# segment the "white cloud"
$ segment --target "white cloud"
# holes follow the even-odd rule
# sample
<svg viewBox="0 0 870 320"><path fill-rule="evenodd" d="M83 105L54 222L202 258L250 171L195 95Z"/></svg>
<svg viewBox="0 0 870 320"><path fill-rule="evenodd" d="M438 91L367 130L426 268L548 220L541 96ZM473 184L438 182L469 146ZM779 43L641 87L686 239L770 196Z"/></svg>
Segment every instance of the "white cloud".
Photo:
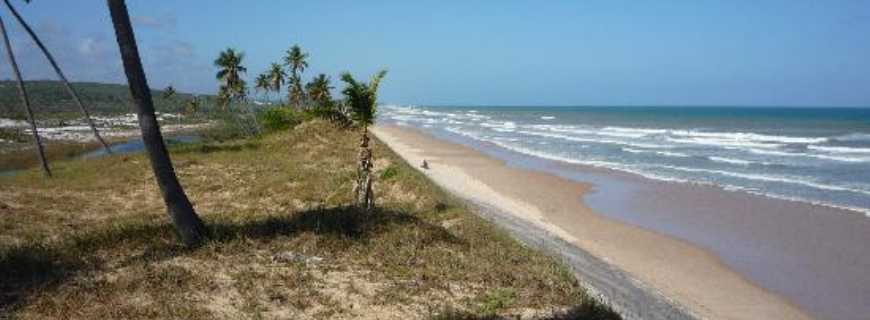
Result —
<svg viewBox="0 0 870 320"><path fill-rule="evenodd" d="M73 81L88 81L122 83L126 80L123 70L123 64L111 29L94 32L77 32L73 26L60 25L56 22L34 24L35 30L49 49L68 78ZM157 88L172 84L180 90L212 91L213 75L209 59L197 55L195 46L190 42L179 39L171 33L159 31L160 37L138 37L140 54L151 86ZM18 61L26 79L56 79L56 76L40 50L22 30L13 30L12 39ZM8 79L12 74L5 57L0 65L0 79Z"/></svg>

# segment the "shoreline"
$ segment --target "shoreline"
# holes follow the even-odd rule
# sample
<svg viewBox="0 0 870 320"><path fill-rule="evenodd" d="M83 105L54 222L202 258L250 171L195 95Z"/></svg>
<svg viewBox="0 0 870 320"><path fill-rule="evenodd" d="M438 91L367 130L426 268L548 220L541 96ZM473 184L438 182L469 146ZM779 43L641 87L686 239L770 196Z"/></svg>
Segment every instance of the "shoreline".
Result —
<svg viewBox="0 0 870 320"><path fill-rule="evenodd" d="M547 173L573 181L590 184L595 188L581 197L583 202L597 214L690 243L714 255L730 269L743 276L752 283L786 299L814 317L821 319L842 319L870 313L870 290L870 252L863 244L870 243L870 222L864 214L828 206L773 198L754 193L728 189L715 185L664 181L629 172L542 158L505 148L494 144L436 131L420 130L438 139L462 145L504 162L511 167Z"/></svg>
<svg viewBox="0 0 870 320"><path fill-rule="evenodd" d="M591 185L573 181L548 173L511 167L472 148L442 140L416 130L391 126L377 126L372 130L377 137L415 167L425 158L432 169L423 171L428 177L449 191L474 203L481 203L512 214L517 218L549 232L595 257L623 271L668 299L672 299L698 317L705 318L751 319L766 318L810 319L809 315L787 300L756 285L728 267L715 255L685 241L616 220L592 211L581 199L591 191ZM620 282L632 282L627 280L609 279Z"/></svg>

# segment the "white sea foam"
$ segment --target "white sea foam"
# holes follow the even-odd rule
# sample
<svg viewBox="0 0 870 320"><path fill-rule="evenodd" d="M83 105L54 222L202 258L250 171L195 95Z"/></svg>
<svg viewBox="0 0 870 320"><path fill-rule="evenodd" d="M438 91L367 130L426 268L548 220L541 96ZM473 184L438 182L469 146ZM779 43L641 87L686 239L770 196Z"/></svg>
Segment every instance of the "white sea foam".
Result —
<svg viewBox="0 0 870 320"><path fill-rule="evenodd" d="M672 130L669 134L676 136L703 138L716 139L716 140L742 142L760 142L782 144L807 144L822 143L828 141L828 138L822 137L802 137L782 136L740 132L707 132L687 130Z"/></svg>
<svg viewBox="0 0 870 320"><path fill-rule="evenodd" d="M665 139L670 142L688 144L702 145L716 147L726 147L749 148L766 148L773 149L782 147L784 144L772 144L759 142L745 141L730 140L714 138L688 137L690 138L673 138L669 137Z"/></svg>
<svg viewBox="0 0 870 320"><path fill-rule="evenodd" d="M545 120L553 120L556 118L552 116L543 116L541 117L540 118L540 119Z"/></svg>
<svg viewBox="0 0 870 320"><path fill-rule="evenodd" d="M804 153L785 152L781 151L767 150L755 149L751 148L746 150L752 153L765 155L785 157L799 157L812 158L824 160L843 162L857 163L864 162L870 162L870 157L856 157L832 155Z"/></svg>
<svg viewBox="0 0 870 320"><path fill-rule="evenodd" d="M752 161L743 160L739 159L734 159L722 157L710 156L707 158L713 161L725 163L741 165L749 165L753 163Z"/></svg>
<svg viewBox="0 0 870 320"><path fill-rule="evenodd" d="M841 147L831 146L819 146L809 145L808 149L833 153L853 154L857 153L861 154L870 153L870 148Z"/></svg>
<svg viewBox="0 0 870 320"><path fill-rule="evenodd" d="M845 162L855 163L870 162L870 157L855 157L836 155L811 154L810 154L806 155L812 157L821 159Z"/></svg>
<svg viewBox="0 0 870 320"><path fill-rule="evenodd" d="M681 158L692 157L686 154L675 152L662 151L650 150L642 150L624 147L623 146L622 150L631 153L636 153L634 154L642 153L655 154L670 157L677 157Z"/></svg>
<svg viewBox="0 0 870 320"><path fill-rule="evenodd" d="M870 190L845 187L815 182L806 177L789 177L769 175L742 173L728 171L692 168L664 165L659 166L663 168L686 172L705 173L757 181L776 182L804 186L823 190L847 192L870 195Z"/></svg>
<svg viewBox="0 0 870 320"><path fill-rule="evenodd" d="M536 127L553 132L568 133L578 134L583 135L604 136L626 138L640 138L645 136L648 134L643 133L620 131L606 131L599 129L587 128L580 128L573 126L549 126L545 125Z"/></svg>
<svg viewBox="0 0 870 320"><path fill-rule="evenodd" d="M664 151L655 151L656 154L658 154L671 157L677 157L684 158L691 157L691 156L683 153Z"/></svg>
<svg viewBox="0 0 870 320"><path fill-rule="evenodd" d="M518 131L518 133L543 137L547 137L576 142L619 145L641 148L657 149L670 148L670 146L626 141L599 138L595 137L580 137L555 133L524 130Z"/></svg>
<svg viewBox="0 0 870 320"><path fill-rule="evenodd" d="M848 134L832 138L833 140L849 142L864 141L870 141L870 133L850 133L852 134Z"/></svg>
<svg viewBox="0 0 870 320"><path fill-rule="evenodd" d="M668 130L662 129L637 128L618 127L605 127L600 130L615 132L644 134L643 135L663 134L668 132Z"/></svg>
<svg viewBox="0 0 870 320"><path fill-rule="evenodd" d="M581 165L585 165L595 167L621 171L638 175L647 178L662 181L686 183L690 181L674 177L662 176L657 174L637 169L623 164L598 160L581 160L530 149L523 147L509 144L498 141L487 141L509 150L531 156L549 160Z"/></svg>

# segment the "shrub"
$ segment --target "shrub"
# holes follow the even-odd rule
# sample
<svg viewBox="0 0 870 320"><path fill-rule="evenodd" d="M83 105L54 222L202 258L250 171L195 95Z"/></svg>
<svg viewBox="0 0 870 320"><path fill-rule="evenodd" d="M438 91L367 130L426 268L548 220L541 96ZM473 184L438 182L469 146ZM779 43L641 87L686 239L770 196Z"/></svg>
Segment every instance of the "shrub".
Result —
<svg viewBox="0 0 870 320"><path fill-rule="evenodd" d="M201 132L202 138L206 141L215 141L220 142L249 137L250 135L250 130L244 120L239 114L235 114L231 112L216 112L209 114L208 118L215 124L210 126Z"/></svg>
<svg viewBox="0 0 870 320"><path fill-rule="evenodd" d="M267 131L274 131L285 130L294 127L303 121L304 115L301 114L288 107L278 107L265 110L260 115L260 121L263 127Z"/></svg>

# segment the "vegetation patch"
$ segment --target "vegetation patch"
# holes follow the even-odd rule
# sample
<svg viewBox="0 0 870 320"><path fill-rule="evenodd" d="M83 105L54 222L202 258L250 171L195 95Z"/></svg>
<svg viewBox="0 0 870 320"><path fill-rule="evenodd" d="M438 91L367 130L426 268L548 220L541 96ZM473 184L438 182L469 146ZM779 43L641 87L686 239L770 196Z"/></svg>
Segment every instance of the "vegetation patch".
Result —
<svg viewBox="0 0 870 320"><path fill-rule="evenodd" d="M613 319L616 315L586 295L565 265L525 247L468 210L463 203L446 194L375 139L373 143L374 171L380 173L374 184L375 207L368 211L351 206L359 135L328 122L315 120L254 139L173 146L171 151L180 180L211 233L209 242L193 250L179 245L152 177L147 159L142 155L120 155L86 161L55 161L55 179L44 179L35 168L14 176L0 177L0 294L0 318L135 319L172 318L197 319L229 318L376 319L438 318L445 319L483 319L499 317L598 319Z"/></svg>

